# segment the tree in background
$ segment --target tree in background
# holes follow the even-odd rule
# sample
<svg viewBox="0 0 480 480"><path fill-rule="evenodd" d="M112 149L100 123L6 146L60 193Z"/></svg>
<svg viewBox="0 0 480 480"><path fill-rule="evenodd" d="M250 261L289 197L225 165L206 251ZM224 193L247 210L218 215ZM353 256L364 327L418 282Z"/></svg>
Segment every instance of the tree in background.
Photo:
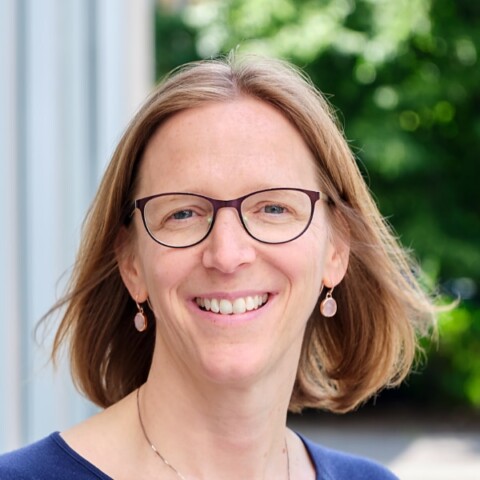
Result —
<svg viewBox="0 0 480 480"><path fill-rule="evenodd" d="M235 48L285 58L302 67L336 107L347 136L383 213L398 233L403 244L414 249L431 283L439 283L451 297L462 296L460 307L440 317L440 343L426 344L429 362L422 374L410 377L410 387L399 392L413 400L436 404L480 406L480 206L479 167L480 133L480 73L478 51L480 44L480 3L469 0L233 0L196 2L174 13L160 9L157 18L157 76L185 61L215 56Z"/></svg>

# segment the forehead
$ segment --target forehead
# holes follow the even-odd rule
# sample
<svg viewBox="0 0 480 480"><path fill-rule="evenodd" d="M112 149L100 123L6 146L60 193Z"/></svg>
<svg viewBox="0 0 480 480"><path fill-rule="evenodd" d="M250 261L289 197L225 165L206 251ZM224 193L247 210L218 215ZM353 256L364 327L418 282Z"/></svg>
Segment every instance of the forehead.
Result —
<svg viewBox="0 0 480 480"><path fill-rule="evenodd" d="M177 113L161 125L149 141L143 157L140 172L140 188L145 195L166 191L188 191L212 194L210 185L228 185L240 195L258 188L266 188L274 186L293 186L313 189L317 188L315 160L299 132L283 114L271 105L249 96L226 102L212 102Z"/></svg>

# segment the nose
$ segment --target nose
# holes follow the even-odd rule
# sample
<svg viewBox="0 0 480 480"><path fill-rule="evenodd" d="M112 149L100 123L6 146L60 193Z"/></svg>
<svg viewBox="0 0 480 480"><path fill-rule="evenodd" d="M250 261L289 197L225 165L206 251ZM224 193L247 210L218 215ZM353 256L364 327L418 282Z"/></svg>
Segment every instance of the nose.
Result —
<svg viewBox="0 0 480 480"><path fill-rule="evenodd" d="M209 236L205 241L205 248L203 254L203 263L206 268L214 268L224 273L233 273L241 266L254 262L256 255L255 242L247 233L242 225L235 208L222 208L217 213L214 226Z"/></svg>

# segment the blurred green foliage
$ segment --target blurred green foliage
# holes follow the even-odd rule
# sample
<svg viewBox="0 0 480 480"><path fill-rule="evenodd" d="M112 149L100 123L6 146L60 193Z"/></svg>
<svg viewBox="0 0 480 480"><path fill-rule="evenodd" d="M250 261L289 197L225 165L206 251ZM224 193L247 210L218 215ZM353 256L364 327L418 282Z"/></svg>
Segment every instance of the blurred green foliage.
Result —
<svg viewBox="0 0 480 480"><path fill-rule="evenodd" d="M195 2L177 12L157 10L157 73L159 77L174 67L186 61L215 56L235 48L285 58L302 67L335 106L348 138L383 214L388 218L404 244L415 252L424 270L452 297L463 296L458 308L439 317L439 343L427 343L428 361L422 375L413 375L404 391L410 400L435 404L480 406L480 192L479 182L480 112L480 2L465 0L232 0Z"/></svg>

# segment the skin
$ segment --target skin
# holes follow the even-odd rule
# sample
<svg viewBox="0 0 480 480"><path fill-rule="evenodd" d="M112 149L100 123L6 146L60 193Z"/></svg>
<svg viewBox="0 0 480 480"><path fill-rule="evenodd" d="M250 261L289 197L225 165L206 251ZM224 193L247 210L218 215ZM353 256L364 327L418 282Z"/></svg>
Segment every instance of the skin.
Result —
<svg viewBox="0 0 480 480"><path fill-rule="evenodd" d="M285 445L288 444L291 478L314 479L315 473L301 441L285 427L288 404L294 382L306 324L323 287L337 285L344 276L348 259L348 247L333 240L326 214L326 204L318 201L310 229L293 242L277 245L263 244L246 235L234 209L220 209L211 235L199 245L184 249L171 249L155 243L148 235L137 210L129 239L118 256L122 277L132 297L142 301L149 299L156 317L157 333L152 367L146 384L141 391L141 412L150 438L165 457L189 479L244 479L287 478ZM274 108L258 100L245 97L230 102L209 104L176 114L159 128L148 144L140 168L137 198L159 193L176 191L198 193L220 199L232 199L263 188L292 187L319 190L313 157L297 130ZM138 478L176 478L148 448L139 428L134 396L130 396L86 423L63 434L68 443L115 479ZM269 298L263 308L242 314L221 315L201 310L195 302L196 297L230 299L267 293ZM93 449L91 439L97 438Z"/></svg>

